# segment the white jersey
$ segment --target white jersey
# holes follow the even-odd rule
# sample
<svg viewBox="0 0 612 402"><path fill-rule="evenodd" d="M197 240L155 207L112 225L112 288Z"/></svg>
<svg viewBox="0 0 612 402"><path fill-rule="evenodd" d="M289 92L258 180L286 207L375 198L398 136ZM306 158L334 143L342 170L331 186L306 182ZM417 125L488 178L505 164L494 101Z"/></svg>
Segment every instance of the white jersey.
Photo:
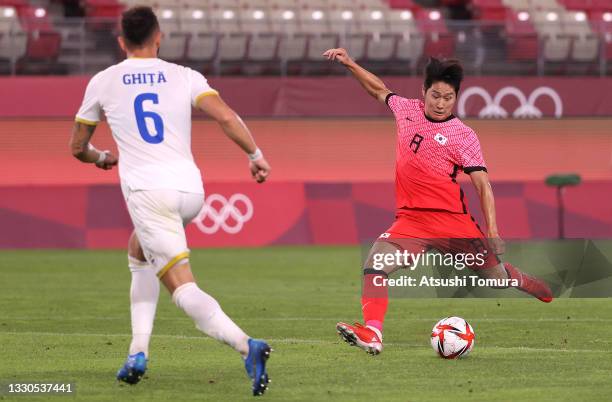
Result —
<svg viewBox="0 0 612 402"><path fill-rule="evenodd" d="M82 105L76 116L76 121L93 126L99 122L103 110L119 150L119 174L123 184L133 190L151 190L168 189L203 194L202 176L194 162L191 150L191 110L203 95L218 94L208 84L203 75L191 69L155 58L129 58L96 74L88 84Z"/></svg>

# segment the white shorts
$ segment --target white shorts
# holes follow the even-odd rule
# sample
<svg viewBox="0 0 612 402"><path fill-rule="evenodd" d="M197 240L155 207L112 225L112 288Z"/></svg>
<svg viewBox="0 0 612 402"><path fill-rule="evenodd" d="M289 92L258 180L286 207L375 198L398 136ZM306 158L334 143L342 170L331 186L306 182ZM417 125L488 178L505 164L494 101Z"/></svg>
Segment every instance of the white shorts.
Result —
<svg viewBox="0 0 612 402"><path fill-rule="evenodd" d="M137 237L147 260L153 267L158 277L162 277L171 267L184 260L188 259L189 255L184 227L197 216L202 208L204 199L203 194L189 193L172 190L131 190L126 186L122 186L122 188L130 216L134 226Z"/></svg>

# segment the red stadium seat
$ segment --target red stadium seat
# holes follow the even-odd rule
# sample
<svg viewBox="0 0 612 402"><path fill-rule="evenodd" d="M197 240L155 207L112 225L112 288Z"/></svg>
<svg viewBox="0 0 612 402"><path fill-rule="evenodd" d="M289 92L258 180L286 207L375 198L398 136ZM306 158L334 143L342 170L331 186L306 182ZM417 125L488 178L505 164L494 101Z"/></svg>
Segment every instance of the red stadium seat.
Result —
<svg viewBox="0 0 612 402"><path fill-rule="evenodd" d="M86 0L85 5L86 13L87 17L100 18L115 18L119 16L124 9L124 5L120 4L115 0Z"/></svg>
<svg viewBox="0 0 612 402"><path fill-rule="evenodd" d="M598 32L602 34L612 34L612 11L607 12L599 11L591 12L590 21L593 31Z"/></svg>
<svg viewBox="0 0 612 402"><path fill-rule="evenodd" d="M28 42L26 56L29 60L54 60L58 58L61 42L61 37L59 33L55 31L46 14L41 15L38 7L28 6L21 8L18 12L21 24L23 28L28 34Z"/></svg>
<svg viewBox="0 0 612 402"><path fill-rule="evenodd" d="M412 0L388 0L389 5L391 8L398 9L410 10L414 12L418 11L421 7Z"/></svg>
<svg viewBox="0 0 612 402"><path fill-rule="evenodd" d="M501 0L474 0L472 3L475 9L475 17L478 19L488 21L504 21L506 18L507 8L503 4Z"/></svg>
<svg viewBox="0 0 612 402"><path fill-rule="evenodd" d="M612 12L612 1L608 0L590 0L591 4L591 9L596 10L603 12Z"/></svg>
<svg viewBox="0 0 612 402"><path fill-rule="evenodd" d="M533 61L537 60L539 52L539 44L537 32L532 24L530 15L524 11L519 12L509 12L506 21L506 36L507 34L506 49L508 60L519 61ZM524 19L526 15L528 18Z"/></svg>
<svg viewBox="0 0 612 402"><path fill-rule="evenodd" d="M454 35L448 31L444 17L440 10L429 9L427 10L419 10L416 14L416 20L418 28L423 34L425 38L424 53L427 56L439 57L440 56L453 56L455 49L455 44Z"/></svg>
<svg viewBox="0 0 612 402"><path fill-rule="evenodd" d="M27 0L0 0L0 6L9 7L14 7L19 12L21 8L25 8L29 6L29 4Z"/></svg>
<svg viewBox="0 0 612 402"><path fill-rule="evenodd" d="M569 10L584 11L588 11L592 9L592 5L591 0L558 0L558 2L565 6L566 9Z"/></svg>
<svg viewBox="0 0 612 402"><path fill-rule="evenodd" d="M590 20L593 31L599 34L602 41L603 48L603 52L605 59L609 61L612 60L612 11L596 11L591 14L591 18Z"/></svg>

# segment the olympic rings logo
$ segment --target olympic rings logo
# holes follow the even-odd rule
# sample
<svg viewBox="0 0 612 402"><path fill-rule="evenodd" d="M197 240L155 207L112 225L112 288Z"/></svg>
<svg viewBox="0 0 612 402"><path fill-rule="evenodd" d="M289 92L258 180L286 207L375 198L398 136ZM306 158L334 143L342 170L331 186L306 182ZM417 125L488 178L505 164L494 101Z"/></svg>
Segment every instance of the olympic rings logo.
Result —
<svg viewBox="0 0 612 402"><path fill-rule="evenodd" d="M465 104L471 96L479 96L484 100L486 105L478 114L478 118L507 118L509 114L501 105L503 98L507 96L513 96L519 101L520 105L512 114L512 118L540 118L544 115L541 110L534 105L540 96L549 96L555 105L554 116L559 119L562 115L563 109L562 101L558 93L553 89L549 87L539 87L532 92L527 98L521 90L512 86L502 88L498 91L493 99L488 91L481 87L471 87L465 90L460 97L458 103L458 115L462 118L466 116Z"/></svg>
<svg viewBox="0 0 612 402"><path fill-rule="evenodd" d="M199 230L206 234L213 234L217 232L221 229L227 233L231 234L235 234L241 231L245 223L252 218L254 209L252 201L245 194L239 193L235 193L228 199L219 194L212 194L204 198L204 204L200 212L192 222L195 223ZM205 221L212 221L210 225L205 224Z"/></svg>

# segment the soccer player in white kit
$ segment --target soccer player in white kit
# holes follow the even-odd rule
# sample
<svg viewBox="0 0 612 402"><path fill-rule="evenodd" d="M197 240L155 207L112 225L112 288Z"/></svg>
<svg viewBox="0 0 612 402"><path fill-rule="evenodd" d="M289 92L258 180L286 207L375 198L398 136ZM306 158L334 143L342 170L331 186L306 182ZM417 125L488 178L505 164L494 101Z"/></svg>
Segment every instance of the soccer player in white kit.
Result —
<svg viewBox="0 0 612 402"><path fill-rule="evenodd" d="M191 112L193 106L202 110L219 123L226 135L248 154L250 171L256 182L263 183L269 175L270 167L242 120L209 85L203 75L191 69L161 60L157 56L162 36L156 16L150 7L135 7L124 12L121 21L122 33L117 40L129 58L96 74L88 84L82 104L77 114L70 144L73 156L86 163L94 163L98 168L109 169L118 164L122 191L135 229L129 241L128 259L132 277L130 296L131 304L132 339L127 360L117 374L119 380L132 384L137 383L144 375L149 353L149 345L161 281L172 295L173 301L191 317L202 332L229 345L242 355L247 373L252 380L253 395L262 395L267 388L268 380L266 365L271 350L265 341L250 338L224 313L216 300L198 287L191 271L184 227L198 214L203 205L204 191L200 172L195 163L191 151ZM89 143L103 110L119 150L120 162L110 151L99 151Z"/></svg>

